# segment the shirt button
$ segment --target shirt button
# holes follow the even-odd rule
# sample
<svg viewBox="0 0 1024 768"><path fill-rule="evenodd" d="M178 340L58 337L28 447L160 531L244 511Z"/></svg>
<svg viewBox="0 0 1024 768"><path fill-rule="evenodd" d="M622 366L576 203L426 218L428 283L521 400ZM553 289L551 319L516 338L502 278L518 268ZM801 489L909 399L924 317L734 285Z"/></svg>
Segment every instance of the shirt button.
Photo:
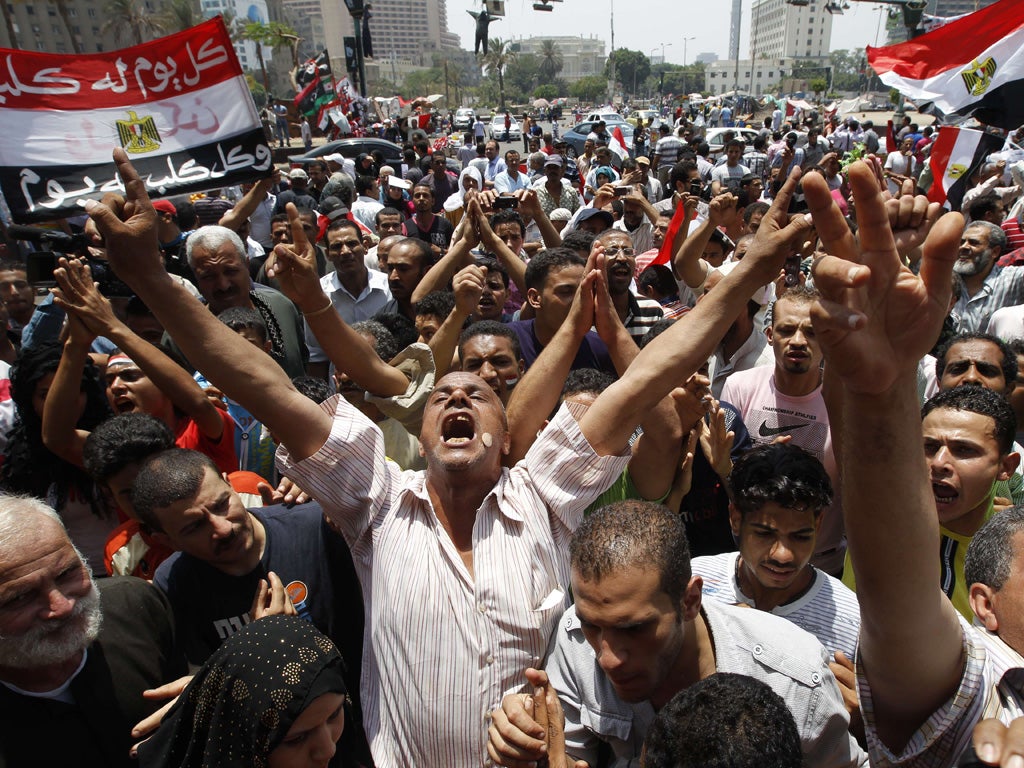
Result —
<svg viewBox="0 0 1024 768"><path fill-rule="evenodd" d="M487 609L487 606L483 603L482 602L478 604L478 608L479 612L484 613L486 613Z"/></svg>
<svg viewBox="0 0 1024 768"><path fill-rule="evenodd" d="M753 653L756 655L761 655L763 652L763 648L760 644L756 644L753 648Z"/></svg>
<svg viewBox="0 0 1024 768"><path fill-rule="evenodd" d="M814 684L819 684L821 681L821 675L818 673L814 673L811 675L811 679Z"/></svg>
<svg viewBox="0 0 1024 768"><path fill-rule="evenodd" d="M486 657L486 661L488 665L493 664L494 660L494 659L493 655L489 655Z"/></svg>

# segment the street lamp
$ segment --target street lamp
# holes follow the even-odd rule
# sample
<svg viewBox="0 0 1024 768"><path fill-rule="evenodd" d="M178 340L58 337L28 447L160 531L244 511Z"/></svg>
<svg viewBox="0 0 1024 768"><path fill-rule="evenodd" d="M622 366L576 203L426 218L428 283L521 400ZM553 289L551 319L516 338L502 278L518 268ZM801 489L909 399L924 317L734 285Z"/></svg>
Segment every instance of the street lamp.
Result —
<svg viewBox="0 0 1024 768"><path fill-rule="evenodd" d="M687 45L688 41L696 40L696 37L684 37L682 39L684 46L683 66L685 67L687 64ZM663 49L665 48L664 43L663 45ZM664 49L663 51L663 56L664 54ZM668 44L671 45L671 43Z"/></svg>
<svg viewBox="0 0 1024 768"><path fill-rule="evenodd" d="M366 81L363 52L361 21L365 10L364 4L364 0L345 0L345 4L349 12L353 19L356 53L358 70L359 90L360 95L365 97L366 93Z"/></svg>

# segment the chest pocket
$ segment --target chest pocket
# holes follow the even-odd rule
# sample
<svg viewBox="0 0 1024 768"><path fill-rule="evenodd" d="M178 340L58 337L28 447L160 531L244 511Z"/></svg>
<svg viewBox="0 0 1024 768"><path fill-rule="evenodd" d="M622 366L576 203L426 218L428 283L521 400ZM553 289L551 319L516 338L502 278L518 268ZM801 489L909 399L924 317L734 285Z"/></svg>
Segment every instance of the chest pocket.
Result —
<svg viewBox="0 0 1024 768"><path fill-rule="evenodd" d="M627 717L620 714L591 709L582 704L580 711L580 720L582 725L605 741L613 739L624 742L628 742L633 728L632 717Z"/></svg>

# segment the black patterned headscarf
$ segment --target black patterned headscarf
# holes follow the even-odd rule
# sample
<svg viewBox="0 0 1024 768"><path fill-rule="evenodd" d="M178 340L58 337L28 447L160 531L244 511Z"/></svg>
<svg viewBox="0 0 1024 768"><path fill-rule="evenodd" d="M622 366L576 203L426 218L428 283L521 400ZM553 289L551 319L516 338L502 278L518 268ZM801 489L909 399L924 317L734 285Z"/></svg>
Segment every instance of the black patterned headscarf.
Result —
<svg viewBox="0 0 1024 768"><path fill-rule="evenodd" d="M224 642L199 671L167 715L155 735L139 747L140 768L265 768L270 753L282 742L295 720L316 698L327 693L347 694L342 675L343 661L333 643L310 623L297 617L275 616L256 620Z"/></svg>

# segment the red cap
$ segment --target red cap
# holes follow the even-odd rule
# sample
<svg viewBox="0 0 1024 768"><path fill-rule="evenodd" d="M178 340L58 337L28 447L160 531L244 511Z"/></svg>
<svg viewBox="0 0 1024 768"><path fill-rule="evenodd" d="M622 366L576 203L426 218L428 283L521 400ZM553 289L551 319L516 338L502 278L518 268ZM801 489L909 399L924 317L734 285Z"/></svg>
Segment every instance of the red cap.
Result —
<svg viewBox="0 0 1024 768"><path fill-rule="evenodd" d="M177 212L175 207L169 200L163 199L157 199L152 201L153 208L158 211L168 213L176 217Z"/></svg>

